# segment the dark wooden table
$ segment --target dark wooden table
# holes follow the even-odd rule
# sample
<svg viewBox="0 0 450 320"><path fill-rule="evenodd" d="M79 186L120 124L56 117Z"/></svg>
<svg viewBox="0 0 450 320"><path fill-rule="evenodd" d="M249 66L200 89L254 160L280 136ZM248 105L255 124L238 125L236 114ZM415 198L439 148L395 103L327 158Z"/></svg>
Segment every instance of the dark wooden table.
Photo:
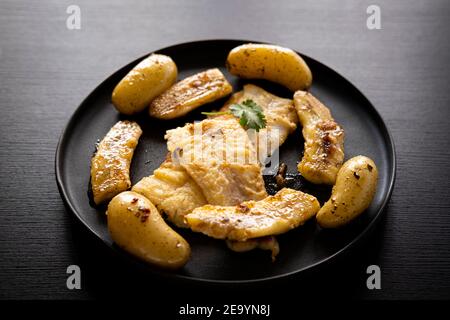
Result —
<svg viewBox="0 0 450 320"><path fill-rule="evenodd" d="M383 220L365 244L342 259L307 277L285 283L293 288L296 296L378 299L450 299L450 183L449 94L450 48L448 28L450 2L446 1L274 1L177 1L171 0L122 2L118 1L30 1L2 0L0 7L0 298L19 299L82 299L124 297L132 298L156 295L165 300L173 299L173 289L191 302L212 301L222 292L244 297L258 297L268 303L280 288L201 288L155 278L141 273L114 256L66 211L57 189L54 174L54 156L58 138L71 115L85 96L112 72L135 58L158 48L186 41L216 38L244 38L277 43L300 51L332 67L349 79L371 100L385 120L394 137L398 159L398 168L395 189ZM372 264L380 265L382 275L382 290L368 290L366 286L366 267ZM82 290L66 289L66 268L74 263L82 269ZM74 3L81 7L81 30L70 30L66 27L67 7ZM381 7L381 30L368 30L366 7L374 3Z"/></svg>

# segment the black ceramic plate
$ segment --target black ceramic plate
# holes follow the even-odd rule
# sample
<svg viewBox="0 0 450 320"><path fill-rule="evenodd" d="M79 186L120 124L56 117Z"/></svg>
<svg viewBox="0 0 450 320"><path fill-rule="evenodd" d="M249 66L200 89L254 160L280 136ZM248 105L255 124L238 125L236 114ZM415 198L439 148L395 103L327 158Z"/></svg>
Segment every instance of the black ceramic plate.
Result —
<svg viewBox="0 0 450 320"><path fill-rule="evenodd" d="M192 257L183 269L173 272L166 272L145 265L151 271L186 279L217 282L244 282L259 281L289 276L314 267L338 255L358 242L377 221L388 201L392 190L395 174L395 156L392 138L380 116L372 105L357 88L333 70L313 59L303 56L311 69L314 79L311 91L330 108L335 118L344 128L346 133L345 148L346 159L358 155L367 155L375 161L379 170L379 180L377 193L369 209L350 225L337 231L323 230L318 227L313 219L303 226L278 237L281 251L275 263L271 262L269 253L261 250L245 253L234 253L227 249L225 243L187 230L178 230L192 246ZM70 120L60 139L56 154L56 178L63 200L77 218L108 246L125 257L139 263L136 259L123 252L114 245L108 233L104 208L95 208L92 204L89 193L90 163L96 144L118 120L123 118L111 104L111 94L115 86L142 57L130 63L113 74L96 88L81 104ZM292 94L279 86L265 81L243 81L229 74L224 67L227 54L234 47L245 42L234 40L214 40L185 43L162 49L156 52L172 57L178 67L180 79L208 68L219 67L233 85L235 93L247 82L252 82L275 94L291 98ZM203 117L199 112L218 108L223 104L223 100L202 107L185 118L164 122L149 118L145 112L134 118L141 126L144 132L139 142L133 161L131 171L132 182L135 183L158 167L166 155L166 145L163 137L166 130ZM303 151L303 139L299 128L280 149L280 160L286 163L291 174L296 175L296 164ZM321 202L327 199L331 188L311 185L297 175L291 186L316 195Z"/></svg>

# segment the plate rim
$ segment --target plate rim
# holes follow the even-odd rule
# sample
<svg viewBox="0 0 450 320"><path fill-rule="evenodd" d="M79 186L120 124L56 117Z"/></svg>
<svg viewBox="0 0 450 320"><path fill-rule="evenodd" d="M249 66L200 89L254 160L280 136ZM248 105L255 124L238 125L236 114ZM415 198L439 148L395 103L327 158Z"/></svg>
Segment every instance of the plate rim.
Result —
<svg viewBox="0 0 450 320"><path fill-rule="evenodd" d="M387 150L392 158L390 165L391 171L391 177L388 186L388 191L374 217L368 225L353 239L348 244L332 254L314 263L299 269L277 275L253 279L235 280L207 279L175 273L155 268L124 252L113 245L109 245L84 219L82 215L77 211L69 199L68 194L62 180L62 154L67 137L77 118L82 109L81 107L115 74L119 72L131 64L136 63L151 54L156 52L183 46L202 44L212 42L224 42L274 44L269 42L251 40L222 38L220 39L202 39L178 43L154 50L132 61L127 63L110 74L93 89L80 103L70 117L59 137L54 158L55 174L58 190L65 206L91 233L107 247L116 254L141 267L146 266L146 270L161 276L171 278L178 278L185 281L213 284L252 284L285 279L310 271L328 263L344 253L348 252L356 246L374 227L379 221L383 215L392 195L396 178L397 164L397 159L393 137L388 127L378 111L368 98L350 81L340 73L322 62L317 60L294 49L293 50L300 55L321 65L332 71L347 82L362 98L368 102L374 114L379 125L384 132L388 142Z"/></svg>

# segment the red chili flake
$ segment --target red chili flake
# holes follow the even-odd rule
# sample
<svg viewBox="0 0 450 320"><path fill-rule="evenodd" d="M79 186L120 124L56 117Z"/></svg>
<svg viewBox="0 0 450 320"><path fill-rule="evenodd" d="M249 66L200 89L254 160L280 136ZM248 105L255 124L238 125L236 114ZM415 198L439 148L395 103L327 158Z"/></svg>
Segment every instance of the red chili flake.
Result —
<svg viewBox="0 0 450 320"><path fill-rule="evenodd" d="M133 204L137 202L138 200L138 198L133 198L131 202Z"/></svg>

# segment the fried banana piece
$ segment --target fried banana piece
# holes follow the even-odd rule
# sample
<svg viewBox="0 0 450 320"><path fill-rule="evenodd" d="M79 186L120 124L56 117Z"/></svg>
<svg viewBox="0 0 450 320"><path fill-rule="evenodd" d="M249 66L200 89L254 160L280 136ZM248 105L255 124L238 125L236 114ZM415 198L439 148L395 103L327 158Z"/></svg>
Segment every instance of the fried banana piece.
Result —
<svg viewBox="0 0 450 320"><path fill-rule="evenodd" d="M275 261L276 257L279 253L280 249L279 248L279 244L274 236L268 236L268 237L249 239L245 241L226 240L227 247L231 250L235 252L247 252L256 249L268 250L271 251L271 257L273 262Z"/></svg>
<svg viewBox="0 0 450 320"><path fill-rule="evenodd" d="M142 132L141 128L136 122L128 121L119 121L113 126L97 147L97 150L91 161L91 182L94 200L97 205L111 199L121 192L126 190L131 187L131 183L129 175L129 171L134 151L137 145Z"/></svg>
<svg viewBox="0 0 450 320"><path fill-rule="evenodd" d="M166 120L176 118L184 115L202 105L216 100L229 95L232 91L232 87L219 69L215 68L193 75L175 84L150 103L149 112L150 116L157 118Z"/></svg>
<svg viewBox="0 0 450 320"><path fill-rule="evenodd" d="M337 123L336 123L331 115L330 110L310 93L303 91L297 91L294 95L294 103L300 122L303 127L302 131L305 141L303 158L298 165L298 170L308 181L318 184L326 184L333 185L336 180L337 174L343 163L344 159L344 129Z"/></svg>
<svg viewBox="0 0 450 320"><path fill-rule="evenodd" d="M313 196L302 192L287 188L283 188L275 196L269 196L262 200L258 201L248 201L236 206L218 206L208 205L195 209L190 214L186 215L186 220L191 229L196 232L200 232L214 238L240 241L267 236L281 234L286 232L301 225L314 216L320 208L318 200Z"/></svg>
<svg viewBox="0 0 450 320"><path fill-rule="evenodd" d="M136 192L143 195L151 201L160 211L167 215L168 219L177 226L185 228L188 227L184 220L184 216L196 208L208 204L200 188L192 179L182 166L173 164L169 153L166 159L159 168L155 170L151 176L145 177L132 187L132 191Z"/></svg>

